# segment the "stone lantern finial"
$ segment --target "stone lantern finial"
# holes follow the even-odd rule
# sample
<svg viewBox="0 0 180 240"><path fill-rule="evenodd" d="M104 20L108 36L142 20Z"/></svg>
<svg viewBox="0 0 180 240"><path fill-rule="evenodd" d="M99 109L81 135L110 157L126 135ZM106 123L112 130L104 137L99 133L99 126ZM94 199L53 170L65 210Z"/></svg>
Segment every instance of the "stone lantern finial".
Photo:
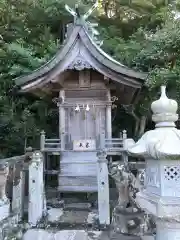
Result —
<svg viewBox="0 0 180 240"><path fill-rule="evenodd" d="M153 113L152 120L156 123L156 127L175 127L175 123L178 119L178 114L176 113L178 108L177 102L174 100L168 98L166 94L166 86L161 86L161 94L160 99L153 102L151 106L151 109Z"/></svg>
<svg viewBox="0 0 180 240"><path fill-rule="evenodd" d="M160 98L152 103L151 109L153 113L152 120L156 123L156 127L154 130L148 131L140 138L138 142L130 145L127 148L127 152L131 155L159 160L166 159L175 159L180 158L180 131L175 127L175 123L178 119L177 110L178 106L176 101L168 98L166 95L166 87L162 85L161 90L161 94ZM126 141L127 146L128 146L128 138Z"/></svg>

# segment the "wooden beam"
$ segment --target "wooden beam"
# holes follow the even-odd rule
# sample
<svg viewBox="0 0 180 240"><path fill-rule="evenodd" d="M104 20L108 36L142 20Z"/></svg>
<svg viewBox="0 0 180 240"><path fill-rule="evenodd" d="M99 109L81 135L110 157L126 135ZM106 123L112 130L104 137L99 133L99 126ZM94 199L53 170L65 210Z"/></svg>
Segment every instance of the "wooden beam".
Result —
<svg viewBox="0 0 180 240"><path fill-rule="evenodd" d="M59 84L62 88L64 82L68 77L72 71L70 70L68 70L64 72L59 75L55 78L50 81L53 83Z"/></svg>

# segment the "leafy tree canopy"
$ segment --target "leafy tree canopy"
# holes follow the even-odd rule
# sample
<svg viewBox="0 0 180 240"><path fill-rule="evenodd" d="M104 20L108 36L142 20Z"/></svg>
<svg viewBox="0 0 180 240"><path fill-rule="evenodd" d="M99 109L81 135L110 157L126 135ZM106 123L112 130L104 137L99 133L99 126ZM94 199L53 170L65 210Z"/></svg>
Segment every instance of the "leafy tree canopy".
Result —
<svg viewBox="0 0 180 240"><path fill-rule="evenodd" d="M65 26L68 22L72 21L72 17L64 10L64 4L66 3L73 7L75 2L72 0L21 0L17 1L11 0L0 0L0 116L0 136L1 140L0 147L0 156L8 156L22 153L27 144L38 148L39 138L39 133L43 128L51 138L56 129L53 129L54 123L58 121L57 110L50 99L37 99L31 96L19 97L12 91L14 84L13 79L19 75L28 73L37 68L50 59L56 52L63 42L65 30ZM151 101L157 94L157 90L161 84L165 82L171 91L172 96L174 96L180 101L179 77L180 61L179 53L180 45L180 25L179 20L175 18L173 13L178 11L180 5L179 1L176 2L165 0L100 0L98 9L91 20L99 21L99 30L104 41L104 50L123 63L140 71L145 71L149 72L147 87L142 93L142 99L136 107L133 106L129 112L136 120L136 130L139 131L140 127L141 117L149 118L149 105ZM80 3L81 11L85 12L88 6L93 4L93 0L85 0ZM118 126L117 122L114 123Z"/></svg>

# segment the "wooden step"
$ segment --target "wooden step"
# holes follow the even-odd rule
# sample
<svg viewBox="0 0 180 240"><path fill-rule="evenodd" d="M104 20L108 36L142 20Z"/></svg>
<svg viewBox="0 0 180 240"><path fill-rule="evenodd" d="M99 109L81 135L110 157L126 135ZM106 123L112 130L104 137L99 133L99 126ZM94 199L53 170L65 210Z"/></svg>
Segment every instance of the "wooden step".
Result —
<svg viewBox="0 0 180 240"><path fill-rule="evenodd" d="M60 171L58 170L45 170L44 173L48 175L58 175Z"/></svg>
<svg viewBox="0 0 180 240"><path fill-rule="evenodd" d="M98 188L97 183L97 177L95 176L78 176L80 177L74 176L67 176L59 175L59 188L58 186L59 191L64 192L97 192Z"/></svg>

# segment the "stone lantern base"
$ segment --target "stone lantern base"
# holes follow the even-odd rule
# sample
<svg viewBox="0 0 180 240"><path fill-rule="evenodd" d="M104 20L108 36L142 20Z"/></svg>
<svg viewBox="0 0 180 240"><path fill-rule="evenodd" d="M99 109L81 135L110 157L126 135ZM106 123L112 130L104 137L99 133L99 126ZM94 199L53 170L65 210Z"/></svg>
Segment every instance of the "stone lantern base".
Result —
<svg viewBox="0 0 180 240"><path fill-rule="evenodd" d="M156 224L157 229L156 240L179 240L180 238L180 230L179 232L180 226L180 222L175 222L175 221L173 222L172 220L172 222L164 220L159 220L156 222L157 226Z"/></svg>

